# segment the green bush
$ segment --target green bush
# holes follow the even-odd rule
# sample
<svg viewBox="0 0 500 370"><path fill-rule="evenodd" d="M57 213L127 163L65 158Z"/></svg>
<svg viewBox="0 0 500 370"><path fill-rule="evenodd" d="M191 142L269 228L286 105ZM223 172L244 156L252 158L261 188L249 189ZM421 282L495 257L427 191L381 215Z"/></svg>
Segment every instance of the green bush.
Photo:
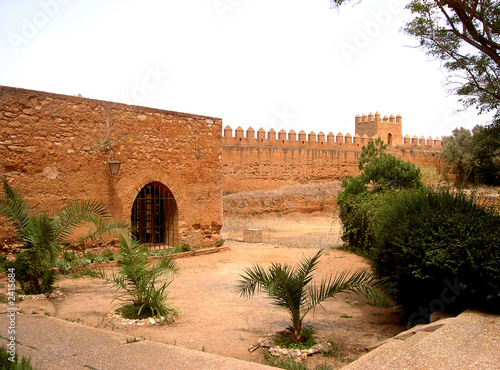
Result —
<svg viewBox="0 0 500 370"><path fill-rule="evenodd" d="M65 259L58 259L57 261L56 259L55 267L62 273L67 275L68 274L72 272L74 265L73 263Z"/></svg>
<svg viewBox="0 0 500 370"><path fill-rule="evenodd" d="M95 254L91 252L88 252L84 254L84 258L90 260L91 262L95 262L94 261L96 257L96 255Z"/></svg>
<svg viewBox="0 0 500 370"><path fill-rule="evenodd" d="M114 257L114 254L112 250L106 250L102 252L102 257L108 258L109 261L113 261Z"/></svg>
<svg viewBox="0 0 500 370"><path fill-rule="evenodd" d="M405 190L362 194L345 198L340 207L341 217L344 224L343 238L350 249L371 259L376 273L396 289L398 302L404 309L412 324L427 322L432 311L460 311L467 308L494 310L500 306L500 216L498 208L478 206L474 196L445 189L434 190L418 188Z"/></svg>
<svg viewBox="0 0 500 370"><path fill-rule="evenodd" d="M377 226L375 230L375 244L371 252L375 269L379 276L386 277L394 284L398 292L398 301L409 314L420 312L414 318L427 319L427 313L437 310L459 311L470 307L497 311L500 307L500 216L498 208L478 206L474 196L448 190L413 189L413 190L391 194L391 201L386 203L383 210L377 213Z"/></svg>
<svg viewBox="0 0 500 370"><path fill-rule="evenodd" d="M345 196L339 202L339 212L343 227L342 239L348 248L350 250L363 256L369 257L372 252L372 248L376 241L375 229L377 226L377 215L383 208L385 203L389 202L391 197L385 192L371 193L365 192L357 195Z"/></svg>
<svg viewBox="0 0 500 370"><path fill-rule="evenodd" d="M63 259L69 262L72 262L77 259L77 257L74 252L70 252L66 251L63 254Z"/></svg>

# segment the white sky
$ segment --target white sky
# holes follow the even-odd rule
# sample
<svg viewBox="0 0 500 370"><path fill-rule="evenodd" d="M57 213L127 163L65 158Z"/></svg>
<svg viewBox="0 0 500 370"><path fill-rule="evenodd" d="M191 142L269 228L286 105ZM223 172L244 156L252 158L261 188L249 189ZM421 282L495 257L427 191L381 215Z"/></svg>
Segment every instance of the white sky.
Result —
<svg viewBox="0 0 500 370"><path fill-rule="evenodd" d="M354 133L354 115L378 111L383 115L402 114L404 134L431 137L447 135L456 127L471 127L489 122L490 116L477 116L475 110L456 112L460 106L455 96L448 96L443 85L445 75L438 63L429 61L422 50L406 46L418 44L416 40L399 31L409 15L403 8L407 0L367 0L355 6L344 6L338 12L329 8L329 0L27 0L0 0L0 85L10 86L92 98L222 118L224 125L269 129L304 131Z"/></svg>

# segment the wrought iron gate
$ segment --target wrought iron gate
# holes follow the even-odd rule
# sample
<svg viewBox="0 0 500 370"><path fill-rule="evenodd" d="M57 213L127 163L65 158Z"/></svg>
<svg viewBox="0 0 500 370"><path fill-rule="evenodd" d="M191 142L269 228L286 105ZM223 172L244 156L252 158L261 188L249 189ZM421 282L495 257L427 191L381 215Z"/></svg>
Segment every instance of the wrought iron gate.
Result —
<svg viewBox="0 0 500 370"><path fill-rule="evenodd" d="M139 193L136 198L132 208L131 222L134 230L133 235L142 243L157 248L163 248L175 245L175 222L177 210L176 203L173 195L167 187L159 182L153 182L147 184Z"/></svg>

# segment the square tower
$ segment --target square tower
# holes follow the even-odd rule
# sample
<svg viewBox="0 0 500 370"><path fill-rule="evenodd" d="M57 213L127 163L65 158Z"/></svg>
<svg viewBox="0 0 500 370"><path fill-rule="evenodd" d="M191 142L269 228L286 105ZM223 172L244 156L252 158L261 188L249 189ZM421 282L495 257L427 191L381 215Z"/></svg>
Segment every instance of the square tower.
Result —
<svg viewBox="0 0 500 370"><path fill-rule="evenodd" d="M393 114L389 117L385 116L381 119L379 112L376 112L374 116L372 112L368 116L364 114L360 117L358 114L355 118L355 132L362 138L365 134L371 139L375 136L379 137L390 147L395 147L403 144L402 127L402 117L398 114L395 118Z"/></svg>

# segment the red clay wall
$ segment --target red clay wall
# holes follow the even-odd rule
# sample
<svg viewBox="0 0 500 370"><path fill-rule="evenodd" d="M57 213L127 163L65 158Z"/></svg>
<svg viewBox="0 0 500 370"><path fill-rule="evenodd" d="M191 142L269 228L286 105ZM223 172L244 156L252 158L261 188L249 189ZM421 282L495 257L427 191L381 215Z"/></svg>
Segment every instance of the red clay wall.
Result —
<svg viewBox="0 0 500 370"><path fill-rule="evenodd" d="M358 174L359 170L357 162L363 146L367 144L369 140L368 136L333 134L326 136L322 133L316 134L312 132L306 135L302 130L298 135L293 130L288 134L283 131L275 134L274 129L267 133L261 129L257 133L250 127L246 133L239 127L233 132L232 128L225 126L222 151L223 165L223 191L227 192L256 189L254 190L272 189L280 186L312 182L330 181ZM438 140L402 144L402 135L396 136L399 141L397 148L390 148L388 151L401 158L419 165L439 167L439 150L442 143Z"/></svg>
<svg viewBox="0 0 500 370"><path fill-rule="evenodd" d="M212 245L220 239L219 231L222 224L222 200L221 141L222 123L221 119L179 113L89 99L0 86L0 177L6 177L12 186L27 196L29 202L44 211L51 211L74 199L95 198L104 201L109 207L114 217L130 220L132 204L141 188L151 181L159 181L166 185L174 195L178 208L178 241L196 245ZM108 136L106 120L111 124L110 138L114 139L115 158L122 162L119 175L111 175L107 163L109 154L103 151L104 141ZM5 223L0 228L0 236L5 236Z"/></svg>

